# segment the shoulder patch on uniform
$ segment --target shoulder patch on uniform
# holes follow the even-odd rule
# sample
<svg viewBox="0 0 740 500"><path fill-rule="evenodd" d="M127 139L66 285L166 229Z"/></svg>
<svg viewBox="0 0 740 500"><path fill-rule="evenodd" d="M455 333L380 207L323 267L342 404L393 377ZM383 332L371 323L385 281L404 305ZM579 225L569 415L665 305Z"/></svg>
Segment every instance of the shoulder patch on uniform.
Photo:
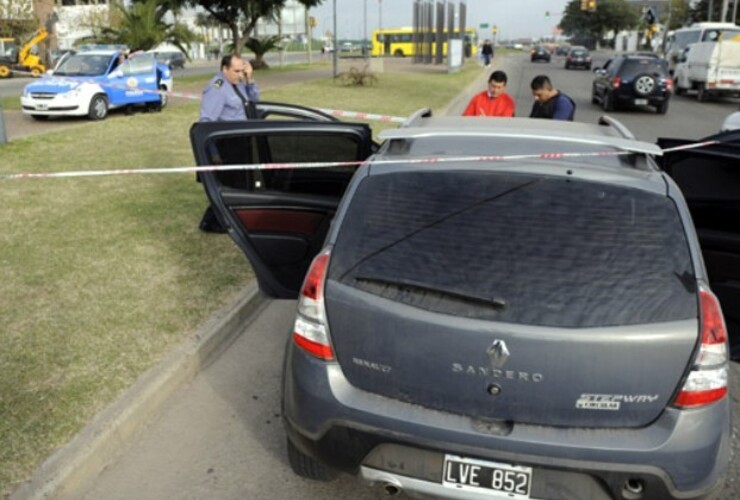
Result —
<svg viewBox="0 0 740 500"><path fill-rule="evenodd" d="M222 79L218 79L213 82L213 86L217 87L215 88L219 88L223 85L223 81Z"/></svg>

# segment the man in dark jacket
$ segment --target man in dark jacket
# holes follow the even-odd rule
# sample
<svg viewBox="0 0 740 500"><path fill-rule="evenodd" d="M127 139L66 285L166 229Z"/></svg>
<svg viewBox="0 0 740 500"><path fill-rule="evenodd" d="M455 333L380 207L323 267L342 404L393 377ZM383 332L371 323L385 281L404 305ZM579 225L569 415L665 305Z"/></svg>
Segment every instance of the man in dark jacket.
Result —
<svg viewBox="0 0 740 500"><path fill-rule="evenodd" d="M545 75L539 75L533 79L530 86L535 100L532 110L530 114L530 118L542 118L569 121L573 121L575 113L575 102L570 97L554 88L549 78Z"/></svg>
<svg viewBox="0 0 740 500"><path fill-rule="evenodd" d="M481 49L481 53L486 67L489 67L492 59L494 55L494 50L491 41L487 39L482 45Z"/></svg>

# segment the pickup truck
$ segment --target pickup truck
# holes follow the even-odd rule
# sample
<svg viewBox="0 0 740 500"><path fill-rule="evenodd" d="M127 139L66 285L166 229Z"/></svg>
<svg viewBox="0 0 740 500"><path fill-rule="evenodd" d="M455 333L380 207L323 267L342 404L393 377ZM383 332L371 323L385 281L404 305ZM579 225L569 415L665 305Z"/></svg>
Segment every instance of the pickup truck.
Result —
<svg viewBox="0 0 740 500"><path fill-rule="evenodd" d="M168 65L158 63L152 53L140 53L126 58L123 52L115 50L93 50L66 56L53 71L48 71L42 79L26 86L20 99L23 113L41 121L51 116L86 116L93 120L103 120L111 109L142 104L153 110L160 110L167 104L167 94L160 91L171 91L173 86L172 73Z"/></svg>
<svg viewBox="0 0 740 500"><path fill-rule="evenodd" d="M740 39L736 37L728 40L699 42L689 45L679 58L675 68L675 85L676 93L680 95L690 91L696 91L698 101L704 101L712 97L733 97L740 96Z"/></svg>

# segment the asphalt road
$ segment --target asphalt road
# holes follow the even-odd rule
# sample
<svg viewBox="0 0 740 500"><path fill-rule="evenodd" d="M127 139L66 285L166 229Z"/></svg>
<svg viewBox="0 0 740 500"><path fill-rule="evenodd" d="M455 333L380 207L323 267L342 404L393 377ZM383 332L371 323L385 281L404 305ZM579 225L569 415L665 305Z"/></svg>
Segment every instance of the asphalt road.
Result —
<svg viewBox="0 0 740 500"><path fill-rule="evenodd" d="M283 350L292 325L295 303L291 301L271 301L230 347L189 385L168 401L162 415L137 437L80 497L86 500L151 499L347 499L361 500L382 497L380 489L368 487L353 477L343 476L333 483L317 483L301 479L290 472L285 451L285 436L281 426L279 393ZM737 108L737 102L730 100L714 103L697 103L692 97L675 97L666 117L651 111L626 111L614 113L642 140L653 141L660 136L699 138L716 132L725 116ZM595 122L603 112L590 102L591 72L564 70L561 58L554 58L552 63L531 64L525 56L509 58L502 67L509 73L509 90L517 101L517 115L527 116L531 105L529 82L536 74L549 74L555 84L577 100L577 120ZM727 500L740 498L740 487L734 478L740 477L740 464L733 458L727 486L721 498ZM736 390L733 395L735 426L737 430L740 411ZM737 390L740 377L740 366L733 364L732 385ZM449 111L456 115L466 99ZM738 449L737 436L733 442L733 451Z"/></svg>

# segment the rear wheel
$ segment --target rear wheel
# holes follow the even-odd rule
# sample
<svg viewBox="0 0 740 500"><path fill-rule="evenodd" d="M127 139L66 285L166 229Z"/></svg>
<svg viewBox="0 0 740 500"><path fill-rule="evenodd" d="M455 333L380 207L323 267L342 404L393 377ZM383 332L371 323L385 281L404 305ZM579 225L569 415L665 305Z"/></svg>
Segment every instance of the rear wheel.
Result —
<svg viewBox="0 0 740 500"><path fill-rule="evenodd" d="M405 56L404 52L400 49L396 49L393 54L395 58L396 57L403 57Z"/></svg>
<svg viewBox="0 0 740 500"><path fill-rule="evenodd" d="M615 108L612 96L609 92L605 92L602 102L604 111L609 112L614 111Z"/></svg>
<svg viewBox="0 0 740 500"><path fill-rule="evenodd" d="M43 69L40 67L36 66L31 68L31 72L32 76L37 78L41 76L43 72Z"/></svg>
<svg viewBox="0 0 740 500"><path fill-rule="evenodd" d="M287 438L287 447L289 463L294 473L305 478L320 481L328 481L334 478L336 474L334 470L303 453Z"/></svg>
<svg viewBox="0 0 740 500"><path fill-rule="evenodd" d="M700 102L705 102L708 100L709 96L704 83L700 83L698 86L697 91L697 100Z"/></svg>
<svg viewBox="0 0 740 500"><path fill-rule="evenodd" d="M160 93L160 97L159 110L160 110L165 107L168 103L168 98L167 89L164 85L160 85L160 91L163 93Z"/></svg>
<svg viewBox="0 0 740 500"><path fill-rule="evenodd" d="M9 78L11 75L11 71L9 66L5 64L0 64L0 78Z"/></svg>
<svg viewBox="0 0 740 500"><path fill-rule="evenodd" d="M91 99L88 112L88 117L92 120L102 120L106 118L108 113L108 103L107 99L104 95L98 94Z"/></svg>
<svg viewBox="0 0 740 500"><path fill-rule="evenodd" d="M666 100L660 104L656 106L657 113L660 114L666 114L667 111L669 106L669 102L670 101Z"/></svg>

